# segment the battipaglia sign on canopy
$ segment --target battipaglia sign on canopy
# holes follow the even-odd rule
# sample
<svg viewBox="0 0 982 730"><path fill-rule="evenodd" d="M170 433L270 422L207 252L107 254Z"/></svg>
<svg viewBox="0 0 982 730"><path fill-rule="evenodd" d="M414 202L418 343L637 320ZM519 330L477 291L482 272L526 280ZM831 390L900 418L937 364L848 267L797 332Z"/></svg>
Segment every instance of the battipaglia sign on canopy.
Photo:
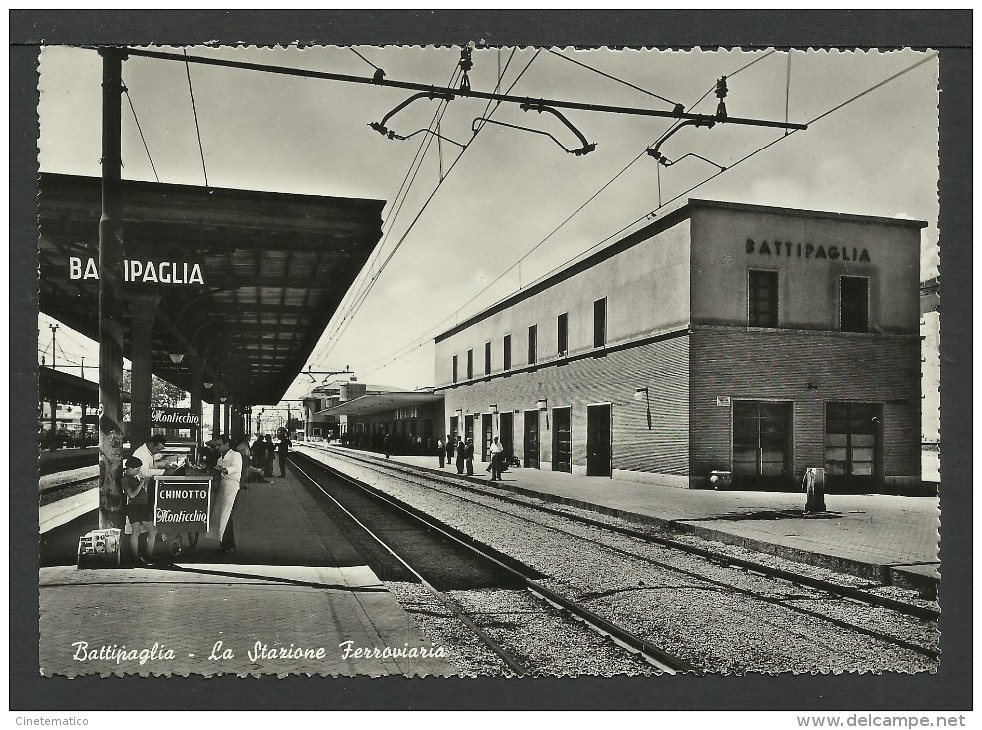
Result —
<svg viewBox="0 0 982 730"><path fill-rule="evenodd" d="M200 416L190 409L174 408L153 408L151 411L151 425L156 426L166 426L196 429L200 427Z"/></svg>
<svg viewBox="0 0 982 730"><path fill-rule="evenodd" d="M194 262L138 260L123 259L124 281L129 282L171 284L204 284L200 264ZM97 260L90 258L69 257L69 279L74 280L99 280Z"/></svg>

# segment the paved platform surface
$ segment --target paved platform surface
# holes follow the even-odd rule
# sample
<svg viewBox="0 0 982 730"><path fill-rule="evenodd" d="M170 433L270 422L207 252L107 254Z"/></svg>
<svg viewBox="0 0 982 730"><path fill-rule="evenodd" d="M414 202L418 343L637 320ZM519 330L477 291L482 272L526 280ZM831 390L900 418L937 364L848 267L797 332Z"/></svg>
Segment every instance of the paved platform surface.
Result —
<svg viewBox="0 0 982 730"><path fill-rule="evenodd" d="M219 554L217 542L202 538L196 550L186 551L172 569L149 568L78 570L72 565L56 565L40 569L40 655L42 672L47 675L116 674L213 674L446 675L453 673L448 662L434 647L320 508L316 499L292 475L240 492L233 515L237 547L235 555Z"/></svg>
<svg viewBox="0 0 982 730"><path fill-rule="evenodd" d="M939 540L939 500L935 497L912 497L888 495L826 495L827 513L804 516L804 493L693 490L665 487L618 478L589 477L536 469L514 468L505 473L499 486L546 499L651 523L807 563L825 566L873 579L930 591L940 581ZM441 473L436 456L391 456L392 461ZM485 463L475 462L475 481L488 482ZM334 449L340 452L355 450L313 443L313 447ZM384 460L378 453L356 451L360 456ZM456 477L456 468L447 466L441 472Z"/></svg>

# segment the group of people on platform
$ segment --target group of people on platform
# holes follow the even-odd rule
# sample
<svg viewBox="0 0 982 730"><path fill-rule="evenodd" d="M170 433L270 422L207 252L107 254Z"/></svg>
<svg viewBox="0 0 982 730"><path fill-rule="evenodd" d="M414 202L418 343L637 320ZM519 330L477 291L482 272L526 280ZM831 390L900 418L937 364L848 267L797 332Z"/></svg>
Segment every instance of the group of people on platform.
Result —
<svg viewBox="0 0 982 730"><path fill-rule="evenodd" d="M355 431L344 432L339 436L340 445L360 449L367 449L401 455L424 455L432 453L436 443L432 437L412 434L391 433L387 431L381 430L374 433Z"/></svg>
<svg viewBox="0 0 982 730"><path fill-rule="evenodd" d="M455 462L458 474L473 475L474 449L473 439L448 434L446 438L439 438L437 445L437 451L440 468ZM491 481L499 480L503 471L507 470L506 457L503 446L499 443L499 438L495 437L489 447L490 463L486 470L491 473Z"/></svg>
<svg viewBox="0 0 982 730"><path fill-rule="evenodd" d="M248 436L219 435L205 443L197 463L183 467L217 477L213 489L209 519L209 531L206 536L219 541L222 554L236 552L233 518L238 492L249 489L248 482L270 483L266 479L273 476L274 455L279 456L280 478L285 477L287 456L293 444L285 431L279 433L275 445L271 435L258 436L250 449ZM158 535L166 543L169 537L157 529L153 519L152 480L154 476L176 472L157 466L157 456L166 446L165 437L154 434L125 460L122 484L127 500L126 513L130 526L133 555L144 565L154 561L154 548ZM182 552L182 535L175 535L164 563ZM140 535L147 532L146 555L140 553Z"/></svg>

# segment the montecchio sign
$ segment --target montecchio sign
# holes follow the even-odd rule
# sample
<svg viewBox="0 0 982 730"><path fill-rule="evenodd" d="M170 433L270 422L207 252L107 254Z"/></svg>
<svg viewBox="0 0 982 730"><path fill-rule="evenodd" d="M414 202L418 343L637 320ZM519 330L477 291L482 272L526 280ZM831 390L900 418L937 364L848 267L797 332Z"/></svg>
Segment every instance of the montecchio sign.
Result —
<svg viewBox="0 0 982 730"><path fill-rule="evenodd" d="M155 495L153 521L158 528L165 533L208 532L209 526L211 487L211 480L205 477L154 476Z"/></svg>
<svg viewBox="0 0 982 730"><path fill-rule="evenodd" d="M186 261L163 261L124 259L123 264L124 281L128 282L168 284L173 285L200 284L204 283L200 264ZM74 280L99 280L97 260L92 258L69 257L69 279Z"/></svg>
<svg viewBox="0 0 982 730"><path fill-rule="evenodd" d="M167 426L171 427L196 429L200 427L200 416L190 409L170 408L153 408L151 411L151 426Z"/></svg>

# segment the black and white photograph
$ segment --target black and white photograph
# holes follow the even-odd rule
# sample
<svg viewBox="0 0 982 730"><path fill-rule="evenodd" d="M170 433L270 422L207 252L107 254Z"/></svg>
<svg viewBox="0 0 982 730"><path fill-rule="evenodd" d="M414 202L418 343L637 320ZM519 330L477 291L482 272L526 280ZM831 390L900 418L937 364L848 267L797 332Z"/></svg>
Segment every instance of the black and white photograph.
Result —
<svg viewBox="0 0 982 730"><path fill-rule="evenodd" d="M38 667L45 681L89 677L415 678L633 678L648 681L765 675L936 675L942 663L940 261L939 52L929 47L830 49L778 46L682 48L502 44L476 37L465 43L407 45L51 44L37 56L37 229Z"/></svg>

